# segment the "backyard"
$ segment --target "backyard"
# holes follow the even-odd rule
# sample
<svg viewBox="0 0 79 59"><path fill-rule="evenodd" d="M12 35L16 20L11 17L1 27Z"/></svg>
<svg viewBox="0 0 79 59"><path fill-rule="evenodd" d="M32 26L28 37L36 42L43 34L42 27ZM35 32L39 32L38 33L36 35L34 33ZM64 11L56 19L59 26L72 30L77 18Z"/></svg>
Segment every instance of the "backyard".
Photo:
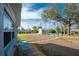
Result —
<svg viewBox="0 0 79 59"><path fill-rule="evenodd" d="M34 34L30 33L32 34L17 34L18 38L20 41L24 41L28 42L28 43L33 45L41 52L45 55L48 56L57 56L61 55L65 56L68 55L66 56L71 55L72 56L73 55L77 55L75 56L79 55L79 51L78 53L79 49L79 45L78 40L79 42L79 37L77 35L73 36L64 35L64 36L59 37L55 37L48 35L42 35Z"/></svg>
<svg viewBox="0 0 79 59"><path fill-rule="evenodd" d="M32 47L34 46L35 47L30 49L33 51L29 53L30 57L32 53L33 56L32 52L36 52L39 52L37 51L41 52L40 56L41 55L51 56L75 56L79 55L79 12L78 14L79 10L79 4L71 4L73 3L67 4L63 3L62 5L62 3L58 4L54 3L56 4L46 4L42 3L38 4L23 4L22 12L22 16L21 25L18 29L18 35L17 33L18 40L24 43L27 43ZM34 54L37 55L39 55L39 54L40 53L36 54L36 53ZM29 6L26 5L31 5ZM34 7L36 8L33 8Z"/></svg>

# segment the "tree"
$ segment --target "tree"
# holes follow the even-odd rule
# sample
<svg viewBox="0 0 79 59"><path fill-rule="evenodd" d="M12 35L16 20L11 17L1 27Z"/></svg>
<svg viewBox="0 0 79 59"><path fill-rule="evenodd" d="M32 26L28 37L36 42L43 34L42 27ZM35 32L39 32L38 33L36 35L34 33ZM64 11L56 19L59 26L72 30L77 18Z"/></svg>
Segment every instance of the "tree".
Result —
<svg viewBox="0 0 79 59"><path fill-rule="evenodd" d="M57 25L56 30L56 31L59 37L59 33L61 33L61 30Z"/></svg>
<svg viewBox="0 0 79 59"><path fill-rule="evenodd" d="M67 30L69 31L66 33L70 35L70 31L71 23L74 17L74 9L75 11L74 6L73 4L65 4L64 12L67 16L67 18L65 22L67 22L64 24L67 24Z"/></svg>
<svg viewBox="0 0 79 59"><path fill-rule="evenodd" d="M38 27L34 26L32 27L33 29L32 33L33 32L34 33L38 33Z"/></svg>
<svg viewBox="0 0 79 59"><path fill-rule="evenodd" d="M22 31L24 31L26 30L22 27L21 26Z"/></svg>
<svg viewBox="0 0 79 59"><path fill-rule="evenodd" d="M50 8L46 9L42 12L42 17L45 19L50 20L54 20L59 22L63 24L64 25L64 29L66 26L67 31L67 34L70 35L70 28L73 23L74 20L77 22L79 18L79 13L76 11L78 11L78 7L74 4L63 4L65 5L63 10L59 10L54 6L55 7L51 6ZM63 15L62 17L61 12L63 13L64 16ZM63 17L65 16L66 14L66 17ZM79 22L78 21L78 23L79 23Z"/></svg>
<svg viewBox="0 0 79 59"><path fill-rule="evenodd" d="M43 10L42 14L42 18L46 21L47 21L51 20L49 21L54 20L63 24L65 28L66 25L66 22L65 22L63 17L61 16L60 12L62 12L62 11L57 9L55 6L54 4L54 6L52 5L51 4L50 8ZM53 6L53 7L52 8L52 6ZM64 23L65 23L65 24L64 25Z"/></svg>
<svg viewBox="0 0 79 59"><path fill-rule="evenodd" d="M58 20L57 16L58 17L57 9L55 8L49 8L44 10L43 10L42 14L41 14L43 19L46 20ZM52 16L53 16L53 17L52 18Z"/></svg>
<svg viewBox="0 0 79 59"><path fill-rule="evenodd" d="M76 12L75 10L76 14L76 15L75 18L76 16L75 22L77 23L78 27L79 30L79 4L78 3L74 4L76 5L76 10L75 8Z"/></svg>
<svg viewBox="0 0 79 59"><path fill-rule="evenodd" d="M70 34L70 28L73 23L74 25L73 21L75 21L78 25L79 23L79 15L78 11L79 13L79 8L78 4L65 4L65 10L64 8L65 13L67 16L67 22L68 30L68 34Z"/></svg>
<svg viewBox="0 0 79 59"><path fill-rule="evenodd" d="M75 20L78 26L77 26L79 30L79 19L78 19L76 20Z"/></svg>
<svg viewBox="0 0 79 59"><path fill-rule="evenodd" d="M51 33L56 33L55 29L49 29L48 32Z"/></svg>

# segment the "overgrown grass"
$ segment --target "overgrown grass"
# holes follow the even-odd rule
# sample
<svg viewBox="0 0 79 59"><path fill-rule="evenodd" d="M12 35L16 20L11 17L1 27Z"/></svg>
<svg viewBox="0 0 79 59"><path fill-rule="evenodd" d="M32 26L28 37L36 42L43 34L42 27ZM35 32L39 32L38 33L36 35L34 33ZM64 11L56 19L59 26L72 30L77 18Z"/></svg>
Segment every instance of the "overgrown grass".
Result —
<svg viewBox="0 0 79 59"><path fill-rule="evenodd" d="M56 56L69 55L77 55L77 53L72 54L68 54L68 52L66 55L66 50L63 49L67 48L65 49L70 49L74 51L73 49L64 47L58 45L54 45L53 43L49 44L35 44L38 48L38 49L44 53L45 55L50 56ZM71 36L67 35L65 35L60 38L58 38L66 41L69 42L79 41L79 36L77 35L69 35ZM79 55L79 54L78 53L78 55Z"/></svg>
<svg viewBox="0 0 79 59"><path fill-rule="evenodd" d="M70 41L79 41L79 36L77 35L69 35L71 36L67 35L63 35L65 36L59 37L63 40Z"/></svg>
<svg viewBox="0 0 79 59"><path fill-rule="evenodd" d="M30 40L27 34L17 34L18 40L23 41L27 41L28 42Z"/></svg>
<svg viewBox="0 0 79 59"><path fill-rule="evenodd" d="M58 45L56 45L52 43L47 44L33 43L36 47L37 46L38 49L46 55L49 56L54 56L65 55L69 55L67 54L66 54L66 50L64 49L70 49L70 48L63 47ZM79 40L79 36L78 35L74 35L73 37L73 35L69 36L67 35L65 35L59 38L60 39L72 42L73 40L73 42ZM28 41L26 42L31 41L36 42L30 39L28 34L17 34L18 40L23 41ZM75 50L71 49L72 50L74 51Z"/></svg>

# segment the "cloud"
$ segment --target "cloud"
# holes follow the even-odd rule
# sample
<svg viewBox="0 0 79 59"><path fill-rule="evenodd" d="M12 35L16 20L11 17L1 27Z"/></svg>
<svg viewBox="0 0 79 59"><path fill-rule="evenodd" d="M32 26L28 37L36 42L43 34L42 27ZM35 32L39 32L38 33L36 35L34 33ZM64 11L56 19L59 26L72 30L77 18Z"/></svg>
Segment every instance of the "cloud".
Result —
<svg viewBox="0 0 79 59"><path fill-rule="evenodd" d="M39 12L34 12L22 11L22 14L21 15L22 19L40 19L41 18Z"/></svg>
<svg viewBox="0 0 79 59"><path fill-rule="evenodd" d="M35 7L38 7L34 4L23 4L21 15L21 18L24 19L41 19L41 14L40 16L42 9L43 11L44 7L41 8L41 7L36 10L35 9ZM35 11L33 11L34 9Z"/></svg>
<svg viewBox="0 0 79 59"><path fill-rule="evenodd" d="M35 4L31 3L24 3L23 5L22 3L22 8L30 8Z"/></svg>
<svg viewBox="0 0 79 59"><path fill-rule="evenodd" d="M29 8L28 12L29 11L36 11L42 8L48 8L49 4L47 3L26 3L28 4L23 4L23 8L26 7L24 8Z"/></svg>
<svg viewBox="0 0 79 59"><path fill-rule="evenodd" d="M40 7L40 8L38 8L38 5L35 5L35 4L23 4L23 6L22 6L21 18L22 20L21 20L21 25L23 28L28 28L28 24L30 28L32 28L32 26L38 26L42 21L37 20L39 19L41 20L41 12L44 9L44 7ZM30 21L27 21L30 20ZM35 10L35 9L37 9ZM30 24L32 24L30 25ZM34 19L34 20L33 19ZM32 20L33 20L33 21Z"/></svg>

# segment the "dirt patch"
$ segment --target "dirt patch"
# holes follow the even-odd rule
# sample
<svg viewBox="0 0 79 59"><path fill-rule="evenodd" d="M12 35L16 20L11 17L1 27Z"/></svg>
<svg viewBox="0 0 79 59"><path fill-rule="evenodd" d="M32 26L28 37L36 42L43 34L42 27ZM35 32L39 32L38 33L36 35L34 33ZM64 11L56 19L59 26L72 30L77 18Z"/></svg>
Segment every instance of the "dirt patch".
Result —
<svg viewBox="0 0 79 59"><path fill-rule="evenodd" d="M53 37L45 35L47 36L44 35L32 34L30 35L28 35L31 40L30 43L34 44L36 47L46 55L49 56L53 56L53 55L57 56L61 55L66 56L72 56L72 55L74 56L77 55L75 56L79 55L79 51L78 53L79 49L79 43L73 43L76 41L70 42L72 41L63 40L60 38L56 39Z"/></svg>

